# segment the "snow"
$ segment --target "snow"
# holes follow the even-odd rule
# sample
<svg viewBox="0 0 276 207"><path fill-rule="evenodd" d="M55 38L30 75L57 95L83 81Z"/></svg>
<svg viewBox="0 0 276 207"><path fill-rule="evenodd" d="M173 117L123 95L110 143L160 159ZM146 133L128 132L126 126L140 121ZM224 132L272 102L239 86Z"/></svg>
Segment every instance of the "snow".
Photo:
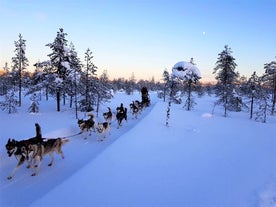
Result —
<svg viewBox="0 0 276 207"><path fill-rule="evenodd" d="M46 61L38 62L35 64L33 65L39 67L43 67L51 65L51 61L49 60Z"/></svg>
<svg viewBox="0 0 276 207"><path fill-rule="evenodd" d="M54 82L58 85L57 86L62 84L63 80L63 79L59 77L55 77L55 78Z"/></svg>
<svg viewBox="0 0 276 207"><path fill-rule="evenodd" d="M71 68L68 61L62 61L61 64L62 66L66 68L66 69L70 71L71 69Z"/></svg>
<svg viewBox="0 0 276 207"><path fill-rule="evenodd" d="M276 151L275 126L276 118L271 116L266 124L253 121L248 119L248 112L230 113L228 118L223 117L223 109L217 108L214 114L210 113L216 98L207 96L196 99L197 105L193 111L185 111L182 105L172 105L171 111L170 126L165 126L167 104L161 99L157 99L157 93L151 92L151 105L140 114L137 119L132 119L130 112L128 122L123 122L123 126L117 129L116 122L112 122L110 135L102 142L97 142L95 133L84 140L82 135L70 137L70 142L63 147L65 160L55 154L55 160L52 167L48 167L49 157L45 157L38 175L34 177L30 176L34 169L27 169L25 164L17 172L12 180L6 180L17 162L14 157L7 157L5 145L9 136L18 140L34 136L35 132L34 123L38 122L42 129L43 137L54 137L74 135L79 132L75 117L74 110L63 106L62 112L55 112L55 100L40 102L40 111L37 115L27 113L29 98L25 99L19 113L10 115L1 111L0 150L0 207L25 206L68 206L117 206L123 207L136 206L151 206L166 207L170 206L209 207L213 206L234 207L250 207L254 206L265 207L276 206ZM141 95L137 92L129 96L124 93L116 92L111 102L101 106L99 116L96 120L103 121L101 114L109 105L113 110L122 102L126 107L132 100L139 99ZM81 113L80 118L85 116Z"/></svg>
<svg viewBox="0 0 276 207"><path fill-rule="evenodd" d="M275 74L276 70L276 62L274 61L270 62L270 63L265 65L266 71L266 73L271 74Z"/></svg>
<svg viewBox="0 0 276 207"><path fill-rule="evenodd" d="M180 61L173 66L172 71L172 76L181 78L182 79L191 79L191 80L195 79L199 79L201 78L201 74L198 68L193 64L189 62L184 61Z"/></svg>

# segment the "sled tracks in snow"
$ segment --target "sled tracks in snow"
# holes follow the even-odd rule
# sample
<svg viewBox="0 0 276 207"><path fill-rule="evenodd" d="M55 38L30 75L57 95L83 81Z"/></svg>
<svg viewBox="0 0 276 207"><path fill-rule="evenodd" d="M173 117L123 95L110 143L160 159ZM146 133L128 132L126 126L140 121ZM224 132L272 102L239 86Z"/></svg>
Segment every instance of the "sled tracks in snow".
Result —
<svg viewBox="0 0 276 207"><path fill-rule="evenodd" d="M92 133L85 141L81 135L71 138L69 143L63 148L65 159L62 159L55 154L55 163L50 167L46 166L50 159L47 155L44 158L41 166L39 175L34 177L30 176L31 170L26 168L26 165L22 166L12 180L7 180L6 178L12 169L16 165L17 159L5 158L4 162L7 162L3 168L3 165L0 174L1 177L0 182L0 206L17 206L18 203L14 200L21 198L24 195L29 195L20 200L20 206L28 206L36 200L46 194L58 185L66 180L92 161L110 146L124 134L130 130L147 116L148 116L157 103L155 100L147 107L138 115L137 119L132 119L131 113L128 113L128 121L123 123L121 127L117 129L117 122L112 122L111 127L111 136L107 133L105 138L102 142L98 142L95 133Z"/></svg>

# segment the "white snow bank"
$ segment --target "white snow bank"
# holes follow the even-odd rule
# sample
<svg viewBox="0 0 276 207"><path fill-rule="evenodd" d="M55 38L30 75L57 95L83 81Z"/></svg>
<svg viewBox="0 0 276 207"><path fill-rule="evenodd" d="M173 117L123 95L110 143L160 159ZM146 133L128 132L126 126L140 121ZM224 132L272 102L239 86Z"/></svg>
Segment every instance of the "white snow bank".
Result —
<svg viewBox="0 0 276 207"><path fill-rule="evenodd" d="M262 207L276 207L276 185L275 181L273 182L272 182L265 186L264 190L260 193L260 202L259 206Z"/></svg>
<svg viewBox="0 0 276 207"><path fill-rule="evenodd" d="M203 116L201 117L206 118L211 118L213 115L209 113L205 113L201 115Z"/></svg>
<svg viewBox="0 0 276 207"><path fill-rule="evenodd" d="M34 177L30 176L32 170L22 166L11 181L6 179L18 161L13 157L8 157L4 146L9 136L17 139L35 136L34 122L39 122L42 127L42 132L45 137L70 135L79 132L75 117L74 110L69 109L61 112L55 112L55 100L42 102L39 116L30 115L26 112L10 115L0 111L3 120L0 132L0 158L0 207L35 206L63 206L130 207L150 207L154 206L163 207L173 206L204 207L218 206L227 207L271 207L275 205L276 192L274 182L276 175L276 162L275 117L271 117L269 122L265 124L256 122L248 119L248 114L243 112L233 113L227 118L217 115L224 112L218 108L215 116L209 117L208 110L213 109L214 97L205 96L197 100L198 106L192 111L183 110L182 105L171 105L170 127L165 126L167 103L161 101L142 112L137 119L131 119L130 113L128 122L124 122L120 129L116 129L116 121L111 124L111 134L104 142L97 142L94 134L85 141L81 136L73 137L64 147L65 160L56 154L53 167L48 167L49 157L45 157L39 175ZM109 106L113 109L123 102L125 106L133 100L141 98L138 92L131 96L121 93L116 93L111 102L101 107L101 114ZM156 96L151 93L151 101Z"/></svg>
<svg viewBox="0 0 276 207"><path fill-rule="evenodd" d="M96 158L64 182L57 186L42 198L34 202L32 206L94 206L147 207L155 206L162 207L173 206L177 207L183 206L196 207L200 206L247 207L256 206L259 198L256 193L267 181L271 173L276 171L275 162L275 141L270 135L273 130L271 126L245 120L232 120L231 118L215 117L207 121L194 113L185 111L176 105L172 106L170 127L165 127L164 112L168 104L159 102L147 117L142 120L133 128L123 135L119 139ZM270 198L274 199L274 191L270 191Z"/></svg>

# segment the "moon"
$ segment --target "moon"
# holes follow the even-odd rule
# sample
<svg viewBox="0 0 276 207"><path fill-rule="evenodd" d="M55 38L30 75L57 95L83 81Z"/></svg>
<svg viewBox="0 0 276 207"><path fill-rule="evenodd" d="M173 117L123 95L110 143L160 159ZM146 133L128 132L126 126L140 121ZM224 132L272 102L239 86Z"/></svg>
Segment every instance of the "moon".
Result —
<svg viewBox="0 0 276 207"><path fill-rule="evenodd" d="M204 32L203 30L202 35L205 36L206 34L205 30Z"/></svg>

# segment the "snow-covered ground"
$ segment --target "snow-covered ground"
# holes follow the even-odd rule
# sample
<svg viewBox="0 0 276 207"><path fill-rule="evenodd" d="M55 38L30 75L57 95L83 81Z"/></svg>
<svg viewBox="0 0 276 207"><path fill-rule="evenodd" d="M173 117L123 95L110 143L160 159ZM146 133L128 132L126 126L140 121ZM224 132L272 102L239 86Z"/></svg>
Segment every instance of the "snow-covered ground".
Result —
<svg viewBox="0 0 276 207"><path fill-rule="evenodd" d="M85 141L81 135L70 138L70 142L63 147L65 160L55 154L55 160L52 167L47 167L50 158L46 155L38 176L31 177L32 169L26 169L26 164L19 169L12 180L6 180L18 161L13 157L7 157L5 145L9 137L14 138L18 140L34 136L35 132L34 123L38 122L42 129L43 137L61 137L73 135L79 132L75 117L74 110L62 106L63 112L55 112L55 101L41 102L39 114L28 114L26 109L29 105L27 99L19 113L10 115L1 111L0 148L0 207L25 206L101 206L106 207L117 206L121 207L144 206L169 207L174 206L201 207L269 207L276 206L276 156L275 117L269 117L269 121L265 124L249 120L247 113L230 113L228 118L223 117L221 109L217 108L213 116L211 112L215 98L206 96L196 100L197 104L194 110L189 112L184 110L181 105L172 105L169 127L165 127L167 104L157 98L155 93L151 93L152 104L139 115L137 120L132 118L128 113L129 120L120 129L116 128L116 123L112 122L111 133L103 142L97 142L94 133ZM102 113L109 105L113 110L122 102L127 106L131 101L136 99L140 100L140 93L135 93L130 96L123 93L116 93L111 102L101 107L101 112L97 120L102 121Z"/></svg>

